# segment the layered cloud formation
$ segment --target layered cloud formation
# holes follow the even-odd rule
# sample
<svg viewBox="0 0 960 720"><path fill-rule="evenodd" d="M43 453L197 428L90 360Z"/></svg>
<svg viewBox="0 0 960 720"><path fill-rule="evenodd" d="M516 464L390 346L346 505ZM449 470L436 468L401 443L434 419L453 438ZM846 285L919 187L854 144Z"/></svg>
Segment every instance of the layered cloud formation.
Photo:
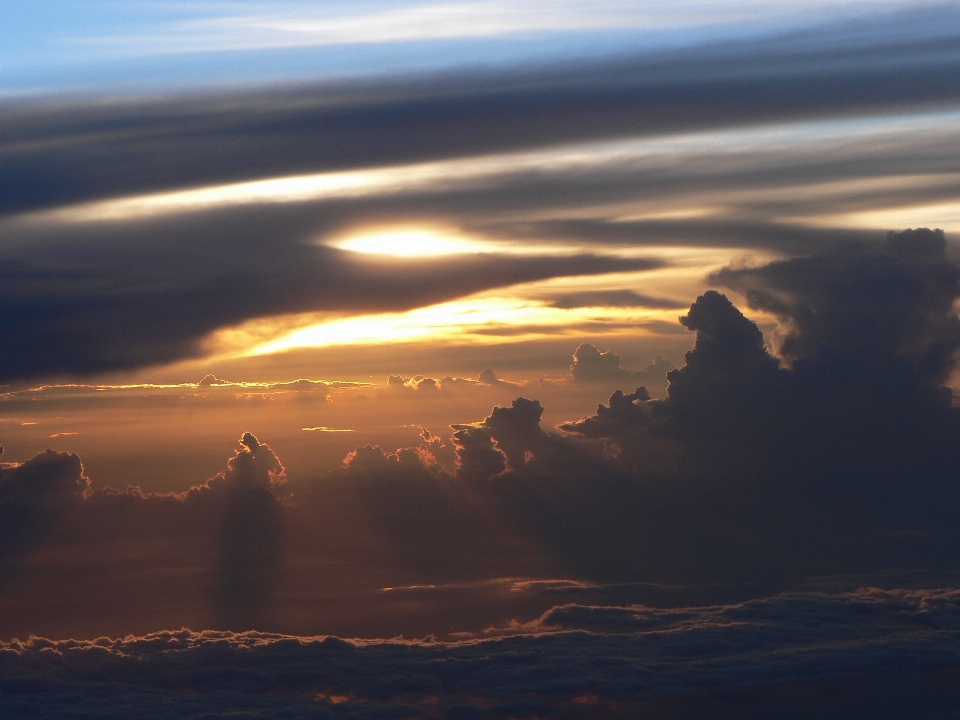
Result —
<svg viewBox="0 0 960 720"><path fill-rule="evenodd" d="M852 17L843 25L762 31L572 63L309 84L257 90L105 100L17 100L0 111L0 278L0 381L98 374L210 355L212 334L251 321L308 313L347 315L407 310L517 283L672 267L689 269L683 297L700 281L687 258L694 248L714 247L713 268L744 248L756 248L764 260L828 250L843 240L883 242L878 228L938 223L952 230L956 219L958 62L954 7L891 6L875 17ZM335 249L344 237L398 227L466 236L486 252L379 262ZM624 278L600 288L570 286L536 294L558 311L570 312L587 304L655 313L675 305L679 286L639 292ZM601 318L590 326L596 331L621 329Z"/></svg>

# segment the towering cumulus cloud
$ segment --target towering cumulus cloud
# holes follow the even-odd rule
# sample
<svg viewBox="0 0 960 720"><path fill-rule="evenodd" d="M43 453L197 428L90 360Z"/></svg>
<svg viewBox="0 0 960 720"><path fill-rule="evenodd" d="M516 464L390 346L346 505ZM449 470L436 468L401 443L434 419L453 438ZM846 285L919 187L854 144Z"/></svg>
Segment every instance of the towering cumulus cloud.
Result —
<svg viewBox="0 0 960 720"><path fill-rule="evenodd" d="M228 468L208 483L213 488L222 487L223 496L217 545L218 599L222 614L221 623L231 629L256 627L268 621L269 599L277 580L284 520L274 495L284 480L284 469L274 452L250 433L245 433L241 439L241 449L228 462Z"/></svg>

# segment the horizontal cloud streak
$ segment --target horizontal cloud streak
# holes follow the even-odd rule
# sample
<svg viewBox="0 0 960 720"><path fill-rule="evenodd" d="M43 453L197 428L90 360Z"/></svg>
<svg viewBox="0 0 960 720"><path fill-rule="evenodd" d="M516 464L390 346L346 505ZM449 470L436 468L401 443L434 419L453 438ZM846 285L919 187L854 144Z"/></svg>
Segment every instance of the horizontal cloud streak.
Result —
<svg viewBox="0 0 960 720"><path fill-rule="evenodd" d="M8 212L119 194L314 172L500 152L551 144L789 120L868 114L956 102L960 97L960 64L951 6L935 10L906 11L834 33L820 29L783 38L739 42L617 60L525 71L412 78L402 81L334 85L223 96L187 96L117 103L14 104L0 114L0 182L7 188L0 211Z"/></svg>
<svg viewBox="0 0 960 720"><path fill-rule="evenodd" d="M70 227L51 234L43 225L8 234L0 250L0 364L3 380L66 373L91 373L161 363L201 355L203 339L212 331L253 318L319 310L347 312L402 310L459 297L481 290L550 277L648 269L664 264L652 259L619 259L585 255L564 257L480 255L383 261L310 243L311 219L258 209L240 212L193 215L146 223Z"/></svg>

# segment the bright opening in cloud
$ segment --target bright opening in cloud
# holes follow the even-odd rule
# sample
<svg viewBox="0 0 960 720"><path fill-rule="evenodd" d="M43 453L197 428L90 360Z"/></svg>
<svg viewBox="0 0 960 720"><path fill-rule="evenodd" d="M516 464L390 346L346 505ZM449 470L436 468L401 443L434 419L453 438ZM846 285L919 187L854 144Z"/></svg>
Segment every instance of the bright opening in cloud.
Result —
<svg viewBox="0 0 960 720"><path fill-rule="evenodd" d="M426 230L396 230L351 238L335 244L340 249L361 253L387 255L402 257L414 257L486 252L492 252L495 248L489 244Z"/></svg>

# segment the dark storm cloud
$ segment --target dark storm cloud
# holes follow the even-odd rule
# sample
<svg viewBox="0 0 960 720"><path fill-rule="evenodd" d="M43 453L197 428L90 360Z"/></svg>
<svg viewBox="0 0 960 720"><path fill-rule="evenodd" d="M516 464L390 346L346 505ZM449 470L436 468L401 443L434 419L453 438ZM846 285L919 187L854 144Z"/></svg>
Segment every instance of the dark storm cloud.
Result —
<svg viewBox="0 0 960 720"><path fill-rule="evenodd" d="M944 259L946 240L943 232L921 229L890 233L883 248L842 247L830 255L787 260L756 269L722 270L711 279L743 294L752 308L776 314L783 326L778 351L787 361L826 361L831 354L861 371L891 356L908 365L902 369L918 381L939 388L953 368L960 345L960 322L951 310L960 290L960 268Z"/></svg>
<svg viewBox="0 0 960 720"><path fill-rule="evenodd" d="M68 717L79 709L105 717L124 717L133 707L143 719L176 715L333 718L398 717L452 718L587 717L848 717L851 710L869 708L873 717L908 716L919 707L938 717L956 705L957 691L945 669L960 662L957 640L960 622L957 590L866 590L837 594L790 594L730 605L661 610L647 607L557 606L527 626L514 627L506 637L461 642L345 641L337 638L182 630L121 639L51 641L37 637L0 645L0 707L7 716ZM873 691L865 698L862 683Z"/></svg>
<svg viewBox="0 0 960 720"><path fill-rule="evenodd" d="M720 127L766 121L844 116L944 104L960 99L957 8L946 5L883 15L836 29L818 28L782 37L761 38L570 67L562 65L520 72L449 74L432 77L207 96L197 95L143 100L10 103L1 116L0 183L5 189L0 210L7 212L117 194L330 169L411 162L574 141Z"/></svg>
<svg viewBox="0 0 960 720"><path fill-rule="evenodd" d="M218 625L229 629L251 629L269 623L271 594L277 582L284 530L282 513L275 496L283 478L284 469L274 452L250 433L245 433L241 439L241 449L228 462L227 469L207 483L213 487L222 486L224 495L217 541L217 600L221 615Z"/></svg>
<svg viewBox="0 0 960 720"><path fill-rule="evenodd" d="M594 257L526 257L487 255L383 261L314 244L314 218L280 209L262 207L129 222L68 226L26 223L9 226L0 246L0 379L9 380L53 375L94 373L173 361L203 354L202 342L214 330L249 319L285 313L325 310L353 312L403 310L452 298L483 289L562 275L577 275L658 267L661 261Z"/></svg>
<svg viewBox="0 0 960 720"><path fill-rule="evenodd" d="M960 415L942 384L960 349L960 331L952 307L960 292L960 270L945 257L942 233L917 230L892 235L883 244L847 245L829 253L720 272L713 280L742 290L750 303L782 317L780 355L772 355L759 328L725 296L713 290L698 298L680 322L696 338L682 368L668 371L668 398L654 401L614 354L588 353L621 388L593 417L562 425L566 436L540 426L543 410L530 387L508 407L498 407L482 422L453 426L454 470L450 446L430 435L421 447L390 452L361 446L340 469L317 479L298 513L305 525L314 510L337 520L345 537L357 536L345 518L354 518L396 558L396 565L442 576L475 570L473 563L502 563L503 542L495 537L525 538L542 549L544 565L603 582L712 582L731 577L781 588L808 574L914 566L941 569L956 563ZM437 394L436 380L393 378L413 396ZM96 492L79 504L131 501L131 496ZM271 501L263 504L267 526L276 510ZM243 561L245 567L259 564L252 548Z"/></svg>

